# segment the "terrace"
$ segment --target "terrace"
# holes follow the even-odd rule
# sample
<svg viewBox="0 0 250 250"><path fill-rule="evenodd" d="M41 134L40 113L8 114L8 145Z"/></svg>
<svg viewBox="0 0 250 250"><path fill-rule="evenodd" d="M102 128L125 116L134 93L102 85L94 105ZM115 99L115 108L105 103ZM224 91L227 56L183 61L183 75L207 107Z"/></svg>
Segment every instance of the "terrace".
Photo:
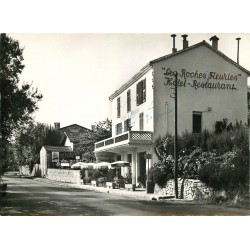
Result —
<svg viewBox="0 0 250 250"><path fill-rule="evenodd" d="M148 131L128 131L126 132L121 134L114 137L109 138L99 142L95 143L95 152L98 152L109 151L109 150L125 146L133 146L137 147L141 146L150 145L152 144L153 134L152 132Z"/></svg>

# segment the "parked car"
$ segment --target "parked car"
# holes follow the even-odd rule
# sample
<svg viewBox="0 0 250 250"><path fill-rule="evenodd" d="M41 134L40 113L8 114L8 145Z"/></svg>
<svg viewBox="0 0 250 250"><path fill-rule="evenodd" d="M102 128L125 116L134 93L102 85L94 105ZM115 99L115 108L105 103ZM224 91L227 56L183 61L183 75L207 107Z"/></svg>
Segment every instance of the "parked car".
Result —
<svg viewBox="0 0 250 250"><path fill-rule="evenodd" d="M2 178L0 176L0 196L1 196L5 197L7 193L7 184L5 183L4 182Z"/></svg>

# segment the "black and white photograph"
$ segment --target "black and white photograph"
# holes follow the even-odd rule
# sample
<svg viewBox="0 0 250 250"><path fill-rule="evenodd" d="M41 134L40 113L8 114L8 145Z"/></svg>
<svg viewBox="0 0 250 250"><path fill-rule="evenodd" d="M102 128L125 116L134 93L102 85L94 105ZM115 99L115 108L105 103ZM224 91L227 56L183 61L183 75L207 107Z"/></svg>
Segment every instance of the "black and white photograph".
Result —
<svg viewBox="0 0 250 250"><path fill-rule="evenodd" d="M1 215L158 215L249 215L248 204L249 181L248 156L249 89L250 61L250 34L244 34L105 34L3 34L1 36L1 92L2 144L3 150L1 172L1 181L6 184L2 187ZM11 210L8 203L12 203Z"/></svg>
<svg viewBox="0 0 250 250"><path fill-rule="evenodd" d="M212 27L195 30L182 25L186 22L180 19L181 14L198 15L194 21L198 23L200 9L192 9L175 14L177 7L165 10L174 18L160 24L160 15L150 16L150 8L142 15L138 15L138 25L134 20L135 29L124 29L125 17L134 19L137 13L132 4L117 7L121 12L123 22L119 23L118 12L112 10L112 19L104 10L105 4L91 5L96 17L91 16L86 6L84 20L79 29L80 9L72 17L79 26L66 21L71 18L59 12L58 20L52 10L41 5L42 16L46 18L45 8L51 19L45 29L39 25L32 29L26 29L26 24L32 22L35 13L30 12L30 20L24 17L24 27L19 31L13 24L9 29L1 25L0 40L0 221L8 223L1 228L9 232L8 221L14 218L14 225L24 217L32 224L24 230L27 234L31 226L41 224L43 229L48 228L48 237L60 237L70 231L81 242L83 231L95 236L85 247L91 247L98 234L100 247L104 240L110 244L115 237L114 248L122 243L121 249L127 248L130 243L130 237L140 245L140 239L148 238L137 232L147 231L147 235L154 237L149 246L154 248L154 242L171 241L172 234L179 238L182 228L189 232L184 237L187 242L199 224L200 229L218 219L232 218L236 225L229 223L225 230L240 227L237 219L250 217L249 198L249 180L250 64L250 32L225 26L218 31L215 25L223 23L218 10L209 16L213 21ZM159 1L149 3L164 14ZM215 223L210 232L219 233ZM145 6L136 5L142 12ZM116 20L118 27L111 29ZM100 17L100 13L112 20ZM145 24L140 18L145 17ZM169 234L172 225L174 230ZM87 28L81 28L83 23Z"/></svg>

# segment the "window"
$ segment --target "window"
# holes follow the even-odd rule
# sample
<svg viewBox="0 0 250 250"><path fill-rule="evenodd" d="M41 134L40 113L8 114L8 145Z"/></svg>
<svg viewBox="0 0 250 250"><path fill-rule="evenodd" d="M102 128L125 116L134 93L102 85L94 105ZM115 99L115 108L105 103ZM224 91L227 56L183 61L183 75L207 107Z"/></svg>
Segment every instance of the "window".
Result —
<svg viewBox="0 0 250 250"><path fill-rule="evenodd" d="M122 123L120 123L116 125L116 134L118 135L122 133Z"/></svg>
<svg viewBox="0 0 250 250"><path fill-rule="evenodd" d="M128 90L127 93L127 112L130 112L131 110L131 90Z"/></svg>
<svg viewBox="0 0 250 250"><path fill-rule="evenodd" d="M193 112L193 133L201 133L202 129L202 113L200 112Z"/></svg>
<svg viewBox="0 0 250 250"><path fill-rule="evenodd" d="M129 131L131 126L131 119L128 119L124 121L124 132Z"/></svg>
<svg viewBox="0 0 250 250"><path fill-rule="evenodd" d="M146 79L145 79L141 81L137 84L136 89L137 93L136 91L137 95L137 105L139 105L145 102L146 100Z"/></svg>
<svg viewBox="0 0 250 250"><path fill-rule="evenodd" d="M140 113L139 118L139 123L140 131L143 131L144 129L144 114L142 113Z"/></svg>
<svg viewBox="0 0 250 250"><path fill-rule="evenodd" d="M117 98L117 117L119 118L121 114L120 110L121 112L120 102L120 98L121 97Z"/></svg>

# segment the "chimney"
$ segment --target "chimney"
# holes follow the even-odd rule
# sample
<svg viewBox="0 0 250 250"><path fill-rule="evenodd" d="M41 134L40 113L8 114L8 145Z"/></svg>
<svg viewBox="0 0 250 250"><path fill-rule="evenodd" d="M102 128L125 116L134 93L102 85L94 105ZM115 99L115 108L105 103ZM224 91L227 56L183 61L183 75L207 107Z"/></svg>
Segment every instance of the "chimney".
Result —
<svg viewBox="0 0 250 250"><path fill-rule="evenodd" d="M210 38L210 41L212 41L212 47L217 50L218 50L218 42L219 38L216 36L214 36Z"/></svg>
<svg viewBox="0 0 250 250"><path fill-rule="evenodd" d="M60 128L60 122L54 122L55 128L57 130L61 129Z"/></svg>
<svg viewBox="0 0 250 250"><path fill-rule="evenodd" d="M174 34L171 35L171 36L173 39L173 44L172 53L178 52L177 51L177 49L175 47L175 39L176 35Z"/></svg>
<svg viewBox="0 0 250 250"><path fill-rule="evenodd" d="M184 34L183 36L182 34L183 40L183 49L189 48L188 47L188 43L187 39L188 35Z"/></svg>
<svg viewBox="0 0 250 250"><path fill-rule="evenodd" d="M241 38L236 38L238 44L237 45L237 62L239 65L239 45Z"/></svg>

